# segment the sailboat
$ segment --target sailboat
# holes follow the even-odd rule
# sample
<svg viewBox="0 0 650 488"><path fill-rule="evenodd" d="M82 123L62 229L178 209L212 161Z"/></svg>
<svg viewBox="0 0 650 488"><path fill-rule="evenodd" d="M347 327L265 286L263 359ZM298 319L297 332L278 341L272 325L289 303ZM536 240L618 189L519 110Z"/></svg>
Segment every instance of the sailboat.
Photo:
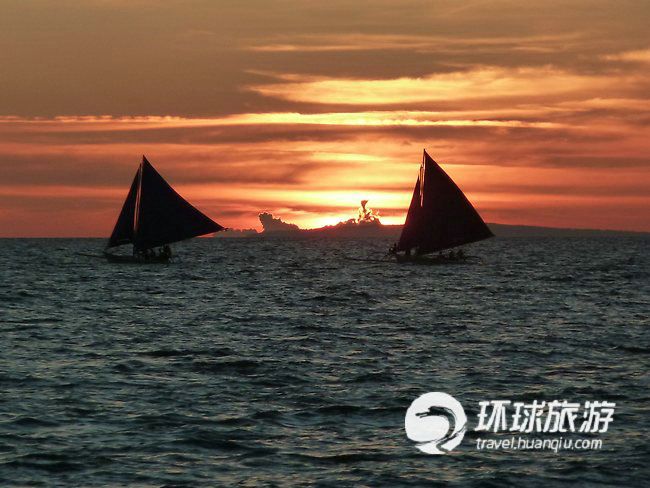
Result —
<svg viewBox="0 0 650 488"><path fill-rule="evenodd" d="M215 222L193 206L176 192L155 169L144 155L142 161L137 171L115 226L103 254L109 262L129 262L166 263L172 258L169 244L191 238L220 231L225 228ZM111 250L128 243L134 247L132 255L114 254ZM154 251L157 247L161 248L158 254Z"/></svg>
<svg viewBox="0 0 650 488"><path fill-rule="evenodd" d="M461 190L424 149L423 158L408 211L399 241L390 248L389 254L394 255L398 262L410 262L432 264L438 264L450 262L462 262L467 259L462 250L444 256L441 251L490 238L494 235ZM438 253L438 256L426 256L432 253Z"/></svg>

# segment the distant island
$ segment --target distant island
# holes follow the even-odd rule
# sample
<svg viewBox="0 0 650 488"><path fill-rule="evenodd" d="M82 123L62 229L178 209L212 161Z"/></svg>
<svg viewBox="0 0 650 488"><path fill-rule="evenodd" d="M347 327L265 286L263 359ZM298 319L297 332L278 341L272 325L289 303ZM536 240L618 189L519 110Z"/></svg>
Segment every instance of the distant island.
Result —
<svg viewBox="0 0 650 488"><path fill-rule="evenodd" d="M336 224L313 229L301 229L298 225L286 222L268 212L263 212L258 215L263 228L262 232L252 229L231 229L215 234L215 238L248 238L252 237L273 238L302 238L311 237L334 238L375 238L398 239L402 229L402 225L383 225L376 213L367 207L367 200L363 200L359 209L359 216ZM591 229L578 229L492 223L487 223L496 237L590 237L650 235L646 232Z"/></svg>

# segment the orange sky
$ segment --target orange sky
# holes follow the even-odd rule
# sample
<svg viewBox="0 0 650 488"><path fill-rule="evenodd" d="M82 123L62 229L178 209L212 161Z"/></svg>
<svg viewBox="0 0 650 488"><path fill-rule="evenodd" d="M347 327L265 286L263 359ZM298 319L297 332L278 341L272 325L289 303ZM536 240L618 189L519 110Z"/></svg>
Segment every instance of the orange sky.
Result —
<svg viewBox="0 0 650 488"><path fill-rule="evenodd" d="M524 2L502 1L247 1L64 0L60 2L4 0L0 30L0 236L108 236L143 153L181 194L227 228L260 227L257 215L263 210L307 228L354 217L360 200L367 198L386 223L402 223L424 147L455 180L488 222L569 227L650 230L650 36L647 29L650 3L639 1L568 1Z"/></svg>

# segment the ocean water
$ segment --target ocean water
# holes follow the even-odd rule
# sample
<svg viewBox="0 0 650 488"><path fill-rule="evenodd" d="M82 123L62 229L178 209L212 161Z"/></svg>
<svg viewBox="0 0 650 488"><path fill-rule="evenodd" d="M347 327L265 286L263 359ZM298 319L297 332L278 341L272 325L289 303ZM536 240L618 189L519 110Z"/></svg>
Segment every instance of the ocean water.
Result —
<svg viewBox="0 0 650 488"><path fill-rule="evenodd" d="M344 260L344 256L380 257L390 242L366 240L194 240L175 247L177 259L173 264L141 266L113 264L74 254L101 250L101 240L0 240L0 486L528 486L579 485L642 486L648 481L650 413L650 322L650 240L646 237L604 238L496 238L473 246L471 252L484 258L480 264L430 267ZM477 451L475 425L478 402L485 399L599 401L616 402L616 412L599 450ZM471 422L462 444L446 456L421 454L404 433L404 415L412 400L428 391L448 392L462 403Z"/></svg>

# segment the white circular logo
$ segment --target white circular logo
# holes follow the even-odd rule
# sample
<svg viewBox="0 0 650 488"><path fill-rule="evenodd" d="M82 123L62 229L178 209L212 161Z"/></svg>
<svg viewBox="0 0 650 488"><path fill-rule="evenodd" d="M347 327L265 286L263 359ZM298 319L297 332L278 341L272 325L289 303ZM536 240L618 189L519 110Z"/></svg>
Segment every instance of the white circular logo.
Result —
<svg viewBox="0 0 650 488"><path fill-rule="evenodd" d="M430 392L422 395L412 402L406 413L405 420L405 428L407 437L416 443L416 447L421 451L430 454L443 454L447 453L460 444L466 430L467 418L462 405L454 398L446 393L438 392Z"/></svg>

